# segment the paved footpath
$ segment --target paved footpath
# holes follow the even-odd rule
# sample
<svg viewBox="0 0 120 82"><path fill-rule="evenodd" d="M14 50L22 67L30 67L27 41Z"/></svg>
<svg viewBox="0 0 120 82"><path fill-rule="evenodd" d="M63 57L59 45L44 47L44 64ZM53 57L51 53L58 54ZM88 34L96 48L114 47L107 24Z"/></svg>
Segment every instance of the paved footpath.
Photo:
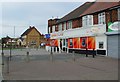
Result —
<svg viewBox="0 0 120 82"><path fill-rule="evenodd" d="M117 80L118 78L118 63L117 59L108 58L108 57L97 56L94 58L90 57L92 56L86 58L85 56L81 56L74 61L73 60L72 58L69 58L73 56L67 58L69 59L65 59L59 60L61 59L56 59L54 58L53 62L48 59L40 60L32 60L28 62L22 59L22 61L10 61L9 68L9 74L3 73L3 76L5 80ZM36 55L35 57L39 57L37 55L39 54L43 56L45 56L41 54L46 54L44 55L49 56L49 53L42 49L38 51L34 50L30 53L35 54L36 53ZM53 55L57 57L55 58L64 57L62 56L66 57L71 54L62 53L60 54L55 54ZM35 52L40 52L38 53Z"/></svg>

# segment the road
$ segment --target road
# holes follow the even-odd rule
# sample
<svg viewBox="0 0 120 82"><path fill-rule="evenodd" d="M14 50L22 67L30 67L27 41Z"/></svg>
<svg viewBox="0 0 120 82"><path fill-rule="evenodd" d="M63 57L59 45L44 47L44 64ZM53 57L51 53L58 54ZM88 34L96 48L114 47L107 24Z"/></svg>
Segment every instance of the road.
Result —
<svg viewBox="0 0 120 82"><path fill-rule="evenodd" d="M29 50L30 54L29 59L31 60L27 61L26 60L26 51L28 50L22 50L24 51L18 50L19 51L15 50L12 53L13 56L11 61L9 63L9 74L5 73L5 71L4 70L3 76L5 80L117 80L118 78L118 61L117 59L109 58L110 57L97 56L94 58L92 58L92 56L87 57L83 56L85 55L75 54L75 62L73 59L73 54L61 53L54 53L53 56L53 61L50 60L50 56L51 57L49 52L47 52L43 49L35 50L37 49L31 49L33 50ZM7 54L7 51L6 52Z"/></svg>

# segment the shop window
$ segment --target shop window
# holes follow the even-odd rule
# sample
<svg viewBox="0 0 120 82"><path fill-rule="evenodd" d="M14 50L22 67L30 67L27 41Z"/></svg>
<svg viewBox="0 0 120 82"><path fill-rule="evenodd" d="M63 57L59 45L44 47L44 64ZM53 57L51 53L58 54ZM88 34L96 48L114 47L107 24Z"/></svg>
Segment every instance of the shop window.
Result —
<svg viewBox="0 0 120 82"><path fill-rule="evenodd" d="M65 38L63 41L63 46L65 46Z"/></svg>
<svg viewBox="0 0 120 82"><path fill-rule="evenodd" d="M86 45L86 38L82 38L82 47L86 47L87 43Z"/></svg>
<svg viewBox="0 0 120 82"><path fill-rule="evenodd" d="M70 46L73 46L73 41L74 40L70 39Z"/></svg>
<svg viewBox="0 0 120 82"><path fill-rule="evenodd" d="M103 45L105 44L103 42L99 42L99 48L102 49L105 47Z"/></svg>
<svg viewBox="0 0 120 82"><path fill-rule="evenodd" d="M68 39L66 39L66 47L68 47Z"/></svg>

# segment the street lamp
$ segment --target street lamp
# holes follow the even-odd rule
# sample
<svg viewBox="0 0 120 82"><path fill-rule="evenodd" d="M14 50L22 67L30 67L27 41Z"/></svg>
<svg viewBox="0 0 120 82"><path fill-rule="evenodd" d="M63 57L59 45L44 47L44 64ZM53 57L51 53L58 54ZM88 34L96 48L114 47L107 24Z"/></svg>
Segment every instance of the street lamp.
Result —
<svg viewBox="0 0 120 82"><path fill-rule="evenodd" d="M2 40L2 54L1 52L2 58L2 65L4 65L4 57L3 46L3 37Z"/></svg>
<svg viewBox="0 0 120 82"><path fill-rule="evenodd" d="M11 53L12 43L12 39L11 38L10 47L10 61L12 56L11 55Z"/></svg>

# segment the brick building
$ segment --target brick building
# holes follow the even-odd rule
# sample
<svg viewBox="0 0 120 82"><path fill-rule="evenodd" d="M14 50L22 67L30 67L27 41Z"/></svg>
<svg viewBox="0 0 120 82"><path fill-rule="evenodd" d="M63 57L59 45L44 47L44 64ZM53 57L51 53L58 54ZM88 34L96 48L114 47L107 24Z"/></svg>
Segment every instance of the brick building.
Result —
<svg viewBox="0 0 120 82"><path fill-rule="evenodd" d="M53 42L55 46L54 47L55 51L59 51L60 53L60 42L62 42L62 50L68 52L76 51L74 52L79 53L85 54L86 53L85 50L88 49L88 51L90 54L95 53L98 55L103 55L118 58L116 54L118 54L118 41L117 43L119 34L119 30L120 22L119 23L120 17L120 2L87 2L82 5L68 14L63 17L64 18L58 19L52 19L48 20L48 33L50 33L51 39L54 40ZM112 53L111 50L114 50L112 49L116 50L116 53ZM113 37L117 39L111 39L113 38ZM55 21L53 24L52 21ZM113 44L115 45L113 46L112 44ZM113 43L111 42L115 42Z"/></svg>
<svg viewBox="0 0 120 82"><path fill-rule="evenodd" d="M42 42L43 40L44 42L44 35L39 32L34 26L32 28L31 26L21 35L22 41L23 42L22 45L30 47L39 47Z"/></svg>

